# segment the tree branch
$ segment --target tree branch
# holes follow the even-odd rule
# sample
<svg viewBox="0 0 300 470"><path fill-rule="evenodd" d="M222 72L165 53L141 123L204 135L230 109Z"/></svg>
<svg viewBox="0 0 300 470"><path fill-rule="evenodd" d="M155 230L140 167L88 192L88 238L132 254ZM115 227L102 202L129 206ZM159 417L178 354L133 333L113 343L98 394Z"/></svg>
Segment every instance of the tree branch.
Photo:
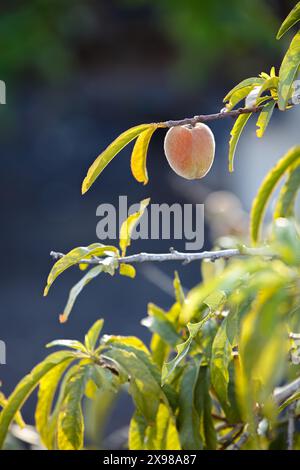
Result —
<svg viewBox="0 0 300 470"><path fill-rule="evenodd" d="M219 113L204 115L197 115L191 118L186 118L179 120L169 120L162 123L165 127L170 127L186 125L190 125L194 126L197 123L203 123L215 120L217 120L229 117L235 118L242 114L258 113L262 110L263 106L255 106L257 107L241 108L229 111L224 108Z"/></svg>
<svg viewBox="0 0 300 470"><path fill-rule="evenodd" d="M297 378L296 380L281 387L277 387L274 391L273 396L276 402L276 403L280 404L284 402L287 399L300 390L300 378Z"/></svg>
<svg viewBox="0 0 300 470"><path fill-rule="evenodd" d="M120 263L131 264L135 263L152 262L177 261L182 261L185 265L193 261L207 259L214 261L221 258L228 259L237 256L263 256L272 257L272 254L267 247L260 248L256 248L240 247L242 248L225 249L223 250L196 252L180 252L171 248L169 253L147 253L143 252L138 254L131 255L117 258ZM79 264L97 265L103 263L103 258L94 257L90 259L83 259L78 262ZM61 258L66 255L59 252L51 251L50 256L56 260Z"/></svg>

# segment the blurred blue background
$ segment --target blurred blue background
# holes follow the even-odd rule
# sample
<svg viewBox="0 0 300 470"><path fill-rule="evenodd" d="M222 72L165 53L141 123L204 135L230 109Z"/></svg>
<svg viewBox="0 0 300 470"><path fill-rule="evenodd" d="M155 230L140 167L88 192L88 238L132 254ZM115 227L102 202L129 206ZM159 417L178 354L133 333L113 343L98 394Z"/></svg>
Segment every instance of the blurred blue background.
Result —
<svg viewBox="0 0 300 470"><path fill-rule="evenodd" d="M0 73L7 86L7 105L0 105L1 195L1 320L0 337L7 345L7 365L0 365L0 378L4 392L8 394L20 378L45 356L44 344L55 338L82 338L88 327L99 317L105 318L105 333L138 335L148 342L149 334L140 324L150 300L167 309L171 304L169 279L178 268L184 286L188 288L200 281L200 269L197 263L184 267L172 264L155 267L140 266L136 279L99 277L87 287L77 301L69 321L62 326L58 321L70 288L82 276L77 269L70 270L56 282L46 299L41 295L51 265L50 250L64 251L96 241L96 207L103 202L117 203L119 195L127 195L130 205L150 195L153 202L203 203L212 191L229 190L238 195L247 211L263 175L296 138L295 109L287 116L276 115L262 142L255 138L255 124L250 126L241 140L237 155L236 172L229 176L227 168L227 150L231 121L223 120L212 124L217 143L216 162L207 178L192 183L181 179L171 172L163 153L163 131L158 131L151 142L148 158L149 185L144 187L135 182L130 172L130 147L118 155L84 198L80 194L80 185L89 165L102 149L122 131L138 123L180 118L221 110L224 94L238 81L279 65L289 39L278 42L274 39L279 24L293 6L293 1L234 0L201 2L196 0L152 2L148 0L55 0L1 1L0 32L1 38ZM179 249L185 248L179 241L143 242L132 243L131 251L165 251L172 245ZM115 419L116 426L126 421L128 411L126 404ZM213 235L207 222L205 248L211 247ZM25 408L25 419L32 422L32 401Z"/></svg>

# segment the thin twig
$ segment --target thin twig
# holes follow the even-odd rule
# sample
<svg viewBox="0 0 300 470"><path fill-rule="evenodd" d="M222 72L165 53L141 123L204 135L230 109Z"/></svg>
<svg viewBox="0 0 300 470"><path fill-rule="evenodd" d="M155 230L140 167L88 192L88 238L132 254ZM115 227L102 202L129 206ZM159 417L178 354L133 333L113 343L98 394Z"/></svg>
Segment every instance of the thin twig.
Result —
<svg viewBox="0 0 300 470"><path fill-rule="evenodd" d="M165 127L171 127L185 125L191 125L193 126L198 123L202 122L204 123L210 121L222 119L229 117L234 118L238 117L241 114L245 114L256 113L260 112L263 106L255 106L257 107L241 108L235 110L227 111L222 111L218 113L205 115L197 115L191 118L186 118L179 120L169 120L162 123Z"/></svg>
<svg viewBox="0 0 300 470"><path fill-rule="evenodd" d="M273 396L277 404L281 404L283 402L295 393L300 390L300 378L297 378L296 380L281 387L277 387L274 391Z"/></svg>
<svg viewBox="0 0 300 470"><path fill-rule="evenodd" d="M250 434L246 429L241 435L238 440L228 447L227 448L226 450L240 450L242 447L247 441L250 436Z"/></svg>
<svg viewBox="0 0 300 470"><path fill-rule="evenodd" d="M243 248L241 249L238 248L213 251L193 252L181 252L171 249L170 253L147 253L143 252L141 253L118 258L118 261L122 263L134 263L153 262L176 261L181 261L185 264L198 260L208 259L212 261L222 258L228 259L237 256L273 256L267 248ZM82 264L97 265L102 263L103 258L94 257L90 259L82 259L76 264ZM51 251L50 255L53 259L57 260L63 257L63 253Z"/></svg>
<svg viewBox="0 0 300 470"><path fill-rule="evenodd" d="M289 450L293 450L294 441L295 425L295 416L296 402L290 404L287 411L288 415L288 419L287 438L287 449Z"/></svg>

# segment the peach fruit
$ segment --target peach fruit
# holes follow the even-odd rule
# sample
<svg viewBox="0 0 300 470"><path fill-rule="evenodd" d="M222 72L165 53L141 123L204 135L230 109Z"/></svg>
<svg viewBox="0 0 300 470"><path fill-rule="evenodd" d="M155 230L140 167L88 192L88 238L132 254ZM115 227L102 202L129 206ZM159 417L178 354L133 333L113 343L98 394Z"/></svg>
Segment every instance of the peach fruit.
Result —
<svg viewBox="0 0 300 470"><path fill-rule="evenodd" d="M171 127L166 134L164 142L164 149L166 157L172 169L180 176L189 180L202 178L208 173L213 163L215 151L215 143L214 136L210 128L206 125L202 123L198 123L193 127L187 125Z"/></svg>

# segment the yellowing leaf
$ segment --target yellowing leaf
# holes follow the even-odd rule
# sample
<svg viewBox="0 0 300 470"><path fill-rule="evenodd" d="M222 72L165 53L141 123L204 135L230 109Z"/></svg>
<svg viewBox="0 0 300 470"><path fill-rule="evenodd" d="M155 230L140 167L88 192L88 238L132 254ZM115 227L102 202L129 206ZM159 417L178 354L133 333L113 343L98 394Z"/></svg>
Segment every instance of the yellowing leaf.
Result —
<svg viewBox="0 0 300 470"><path fill-rule="evenodd" d="M300 63L300 31L294 37L285 56L284 57L280 69L279 74L278 97L278 105L280 110L285 110L289 100L293 83L296 77L297 73Z"/></svg>
<svg viewBox="0 0 300 470"><path fill-rule="evenodd" d="M299 164L291 168L287 179L280 192L274 212L274 219L285 217L290 217L293 215L293 211L296 197L298 192L300 188L300 161Z"/></svg>
<svg viewBox="0 0 300 470"><path fill-rule="evenodd" d="M58 418L57 436L58 448L61 450L80 450L83 446L83 441L84 425L81 405L81 401L84 394L87 381L89 377L89 367L82 366L78 370L69 380L66 386L65 395Z"/></svg>
<svg viewBox="0 0 300 470"><path fill-rule="evenodd" d="M253 202L250 218L250 232L253 243L258 242L259 233L264 213L268 202L276 186L281 178L300 157L300 147L296 146L291 149L277 164L270 173L269 172L259 189L256 197Z"/></svg>
<svg viewBox="0 0 300 470"><path fill-rule="evenodd" d="M104 169L119 152L129 143L133 140L140 134L154 124L142 124L131 128L121 134L101 153L90 167L86 176L82 184L82 194L86 193L91 186Z"/></svg>
<svg viewBox="0 0 300 470"><path fill-rule="evenodd" d="M2 447L10 424L28 397L36 387L45 374L47 373L59 364L68 360L73 357L76 357L74 352L68 351L59 351L48 356L44 361L39 364L27 375L22 379L8 399L7 405L2 411L0 415L0 449Z"/></svg>
<svg viewBox="0 0 300 470"><path fill-rule="evenodd" d="M24 421L20 412L18 411L15 416L14 419L16 423L21 429L25 428L26 425ZM3 408L7 405L8 401L5 396L1 391L0 394L0 407Z"/></svg>
<svg viewBox="0 0 300 470"><path fill-rule="evenodd" d="M99 319L94 323L85 336L85 346L89 351L93 351L99 338L99 336L101 332L103 327L104 321L103 319Z"/></svg>
<svg viewBox="0 0 300 470"><path fill-rule="evenodd" d="M120 269L119 271L121 275L126 276L131 278L135 278L136 274L136 270L135 270L134 266L133 266L129 264L121 263L120 265Z"/></svg>
<svg viewBox="0 0 300 470"><path fill-rule="evenodd" d="M277 34L276 38L279 39L293 26L299 21L300 21L300 2L298 2L294 7L286 18L283 22Z"/></svg>
<svg viewBox="0 0 300 470"><path fill-rule="evenodd" d="M148 175L146 165L147 153L149 144L152 136L154 132L158 126L157 124L153 124L153 125L141 133L138 137L134 146L133 151L131 157L131 170L133 175L137 181L143 183L144 185L148 183Z"/></svg>
<svg viewBox="0 0 300 470"><path fill-rule="evenodd" d="M52 369L41 379L39 387L37 404L35 412L35 417L36 427L45 446L49 449L53 449L54 445L53 439L54 437L50 430L51 424L51 413L54 397L59 383L64 372L73 360L73 358L70 358Z"/></svg>
<svg viewBox="0 0 300 470"><path fill-rule="evenodd" d="M79 247L72 250L57 261L53 266L50 272L47 280L47 284L44 290L44 296L47 295L51 286L57 277L63 272L70 267L79 263L83 259L89 259L95 256L101 256L112 253L115 253L117 256L119 252L117 248L113 246L106 246L100 243L95 243L85 247Z"/></svg>
<svg viewBox="0 0 300 470"><path fill-rule="evenodd" d="M258 128L256 132L257 137L261 138L263 136L266 129L269 123L273 113L275 105L275 101L270 101L270 102L266 104L260 113L256 124Z"/></svg>
<svg viewBox="0 0 300 470"><path fill-rule="evenodd" d="M133 230L142 216L150 201L150 197L141 201L139 210L128 217L123 223L120 230L120 240L119 244L122 251L122 256L125 256L127 247L130 246L131 240L131 234Z"/></svg>
<svg viewBox="0 0 300 470"><path fill-rule="evenodd" d="M248 88L249 92L254 86L260 85L264 83L264 79L260 77L251 77L249 78L244 80L237 85L231 90L230 90L224 98L223 101L225 103L228 101L232 101L234 95L240 90L244 88Z"/></svg>
<svg viewBox="0 0 300 470"><path fill-rule="evenodd" d="M231 136L229 143L229 171L232 172L234 171L234 166L233 164L236 147L242 132L246 124L252 113L248 113L250 114L240 114L236 120L236 121L232 129L230 134Z"/></svg>

